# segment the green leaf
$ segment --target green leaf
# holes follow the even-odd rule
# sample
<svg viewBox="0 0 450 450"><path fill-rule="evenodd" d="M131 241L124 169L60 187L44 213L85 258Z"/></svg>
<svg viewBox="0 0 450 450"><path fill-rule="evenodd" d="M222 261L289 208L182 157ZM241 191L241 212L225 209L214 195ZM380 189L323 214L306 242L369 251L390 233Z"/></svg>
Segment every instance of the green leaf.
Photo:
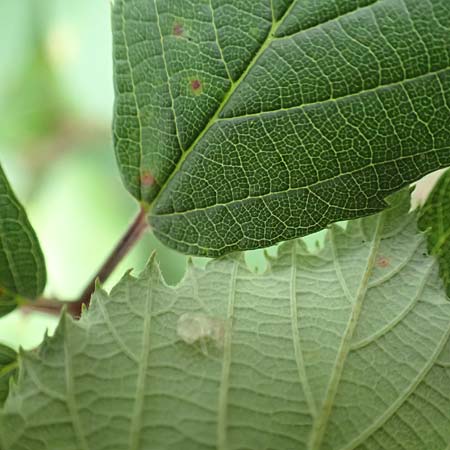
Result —
<svg viewBox="0 0 450 450"><path fill-rule="evenodd" d="M419 227L423 230L427 230L429 248L430 252L438 258L440 266L440 273L447 290L447 293L450 297L450 170L447 170L440 178L420 212Z"/></svg>
<svg viewBox="0 0 450 450"><path fill-rule="evenodd" d="M18 364L17 363L17 353L12 349L4 345L0 344L0 406L2 406L8 394L11 378L15 377L17 373Z"/></svg>
<svg viewBox="0 0 450 450"><path fill-rule="evenodd" d="M205 270L191 266L183 282L175 288L165 285L153 261L138 279L126 275L109 296L99 289L90 308L78 323L64 316L54 337L44 343L38 353L22 353L18 385L13 388L2 412L0 435L5 448L43 450L193 450L270 449L447 450L450 440L450 306L440 280L435 259L427 255L425 236L417 231L415 214L407 214L409 202L404 193L393 208L378 215L350 223L346 232L334 225L328 233L325 246L318 254L309 254L301 240L281 245L278 258L270 260L270 270L261 276L250 272L241 255L211 261Z"/></svg>
<svg viewBox="0 0 450 450"><path fill-rule="evenodd" d="M114 130L116 152L125 185L138 200L149 205L149 220L156 236L164 243L184 253L215 256L237 250L262 247L317 231L336 221L368 215L384 209L386 196L433 170L450 164L450 5L448 0L322 0L311 2L304 0L192 0L115 0L113 8L113 26L116 100Z"/></svg>
<svg viewBox="0 0 450 450"><path fill-rule="evenodd" d="M0 165L0 316L9 312L17 306L17 296L33 299L40 295L45 286L46 278L45 262L35 233L22 206L14 194Z"/></svg>

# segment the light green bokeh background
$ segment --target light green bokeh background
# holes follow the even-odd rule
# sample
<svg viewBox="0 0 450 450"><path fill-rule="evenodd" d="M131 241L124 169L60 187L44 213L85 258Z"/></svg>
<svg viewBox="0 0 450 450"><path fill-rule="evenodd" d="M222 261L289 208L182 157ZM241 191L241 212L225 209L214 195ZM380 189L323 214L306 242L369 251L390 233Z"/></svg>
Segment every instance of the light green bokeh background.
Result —
<svg viewBox="0 0 450 450"><path fill-rule="evenodd" d="M17 194L27 209L31 221L36 230L46 257L48 273L48 284L45 295L62 299L75 299L111 250L137 212L137 204L123 188L113 155L110 127L112 117L113 95L109 0L79 0L75 2L64 0L21 0L0 2L0 59L2 66L0 73L0 160ZM152 251L156 250L163 274L169 284L178 282L183 276L186 258L162 247L149 232L120 265L105 285L109 289L128 269L141 270ZM0 341L15 347L31 348L38 345L47 328L51 334L58 319L49 315L17 311L0 320ZM255 270L264 271L265 263L262 251L247 252L246 258ZM308 245L314 245L317 238L316 234L307 238ZM196 259L196 263L203 264L204 260Z"/></svg>

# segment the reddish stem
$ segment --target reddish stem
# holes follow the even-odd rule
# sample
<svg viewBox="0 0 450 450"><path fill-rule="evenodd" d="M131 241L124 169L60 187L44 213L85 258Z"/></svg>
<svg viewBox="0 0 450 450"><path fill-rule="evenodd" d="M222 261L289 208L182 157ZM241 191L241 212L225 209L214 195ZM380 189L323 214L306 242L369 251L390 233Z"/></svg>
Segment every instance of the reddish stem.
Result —
<svg viewBox="0 0 450 450"><path fill-rule="evenodd" d="M87 308L90 304L92 293L94 292L97 279L101 284L108 278L117 266L136 243L148 227L145 210L141 208L140 212L128 229L99 270L89 283L77 301L68 303L67 311L75 318L79 318L84 304Z"/></svg>
<svg viewBox="0 0 450 450"><path fill-rule="evenodd" d="M68 304L67 302L56 299L44 298L39 298L38 300L31 302L31 301L21 306L21 311L25 314L33 312L40 312L49 314L54 315L59 315L64 305Z"/></svg>

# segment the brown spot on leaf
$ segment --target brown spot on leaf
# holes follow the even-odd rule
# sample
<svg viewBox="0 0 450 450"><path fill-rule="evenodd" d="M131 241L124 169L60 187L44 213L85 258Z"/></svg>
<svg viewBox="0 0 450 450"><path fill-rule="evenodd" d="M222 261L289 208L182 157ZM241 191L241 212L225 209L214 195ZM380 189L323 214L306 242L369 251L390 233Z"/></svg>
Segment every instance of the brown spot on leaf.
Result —
<svg viewBox="0 0 450 450"><path fill-rule="evenodd" d="M201 81L198 79L192 79L190 83L190 85L192 92L196 95L197 95L201 94L203 86L202 85Z"/></svg>
<svg viewBox="0 0 450 450"><path fill-rule="evenodd" d="M390 264L390 263L389 259L383 256L381 256L377 258L376 265L381 268L387 268Z"/></svg>
<svg viewBox="0 0 450 450"><path fill-rule="evenodd" d="M182 24L178 22L175 22L173 26L172 32L174 36L179 37L183 36L184 32L184 29Z"/></svg>
<svg viewBox="0 0 450 450"><path fill-rule="evenodd" d="M141 184L144 186L149 187L154 185L156 181L154 177L151 173L150 171L143 171L141 175Z"/></svg>

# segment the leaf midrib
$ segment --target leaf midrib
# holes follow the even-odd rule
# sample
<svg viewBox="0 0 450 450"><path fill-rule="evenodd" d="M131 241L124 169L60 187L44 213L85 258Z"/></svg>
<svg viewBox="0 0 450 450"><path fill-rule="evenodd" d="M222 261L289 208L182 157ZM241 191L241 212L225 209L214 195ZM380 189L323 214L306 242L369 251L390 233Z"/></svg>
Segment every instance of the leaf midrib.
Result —
<svg viewBox="0 0 450 450"><path fill-rule="evenodd" d="M233 325L236 296L236 290L237 278L239 266L237 259L234 263L230 278L230 282L228 303L226 321L224 333L224 352L221 377L220 382L218 402L217 433L217 450L227 450L228 413L230 381L231 376L232 340Z"/></svg>
<svg viewBox="0 0 450 450"><path fill-rule="evenodd" d="M130 426L129 442L130 450L138 450L140 445L140 440L143 427L142 421L145 403L145 389L147 381L147 371L150 358L151 344L151 328L153 304L154 295L152 282L154 277L149 277L149 283L147 287L147 293L144 304L145 306L145 311L142 335L142 345L141 354L138 363L138 372L136 382L136 394L133 409L133 414ZM128 298L131 298L131 293L128 291Z"/></svg>
<svg viewBox="0 0 450 450"><path fill-rule="evenodd" d="M384 225L385 214L381 213L378 218L367 259L365 270L358 288L353 302L353 297L349 291L341 270L334 240L333 229L330 230L331 244L336 273L342 287L344 293L348 300L353 303L351 313L344 333L338 351L322 405L314 423L309 443L310 450L320 450L334 404L334 400L337 393L348 355L351 349L351 341L355 330L358 323L363 303L365 299L369 285L370 279L380 244Z"/></svg>
<svg viewBox="0 0 450 450"><path fill-rule="evenodd" d="M158 200L171 180L176 175L189 154L190 154L197 144L219 119L220 115L227 105L229 100L239 86L254 66L261 56L276 37L275 36L278 29L292 10L298 0L293 0L282 16L278 21L273 20L271 28L267 34L266 38L246 68L235 82L232 83L228 91L225 95L220 105L214 114L210 119L207 124L188 148L182 154L174 169L161 186L157 194L151 202L149 203L141 199L141 204L148 210L151 205L157 204ZM270 0L271 7L273 12L272 0ZM224 65L227 64L223 60Z"/></svg>
<svg viewBox="0 0 450 450"><path fill-rule="evenodd" d="M188 148L184 150L180 147L182 152L175 166L160 187L154 198L148 202L141 197L141 204L146 211L154 210L161 197L165 192L173 178L179 173L184 163L190 154L213 126L223 121L249 118L274 114L278 112L288 111L300 109L310 105L315 107L319 104L327 102L332 102L354 96L391 87L395 85L403 85L405 82L415 80L432 75L437 75L448 70L450 66L443 67L429 72L412 77L407 78L403 78L397 82L380 85L374 87L338 97L294 106L289 108L283 108L271 111L265 111L256 113L230 117L221 117L221 115L228 105L230 99L245 79L249 73L255 66L257 62L271 44L280 39L288 38L313 28L321 26L325 23L337 20L344 16L352 14L362 9L370 9L380 0L375 0L367 5L360 6L352 10L310 27L296 31L285 36L277 36L278 31L292 11L298 2L298 0L293 0L281 17L277 21L273 16L272 25L266 36L264 41L259 48L248 65L235 82L229 77L231 84L229 89L224 96L221 103L202 130ZM218 48L222 56L222 61L225 69L229 74L226 62L223 58L223 53L219 41L214 16L214 10L212 10L212 18ZM161 34L162 53L164 57L164 46ZM221 206L219 205L208 205L207 209L213 206ZM174 115L175 125L178 124ZM171 214L161 214L157 213L158 216ZM170 80L168 79L169 90L170 88ZM183 214L190 211L181 211ZM270 0L271 6L273 6L272 1ZM197 211L197 208L191 211ZM269 195L273 195L272 191ZM165 66L167 70L167 64Z"/></svg>

